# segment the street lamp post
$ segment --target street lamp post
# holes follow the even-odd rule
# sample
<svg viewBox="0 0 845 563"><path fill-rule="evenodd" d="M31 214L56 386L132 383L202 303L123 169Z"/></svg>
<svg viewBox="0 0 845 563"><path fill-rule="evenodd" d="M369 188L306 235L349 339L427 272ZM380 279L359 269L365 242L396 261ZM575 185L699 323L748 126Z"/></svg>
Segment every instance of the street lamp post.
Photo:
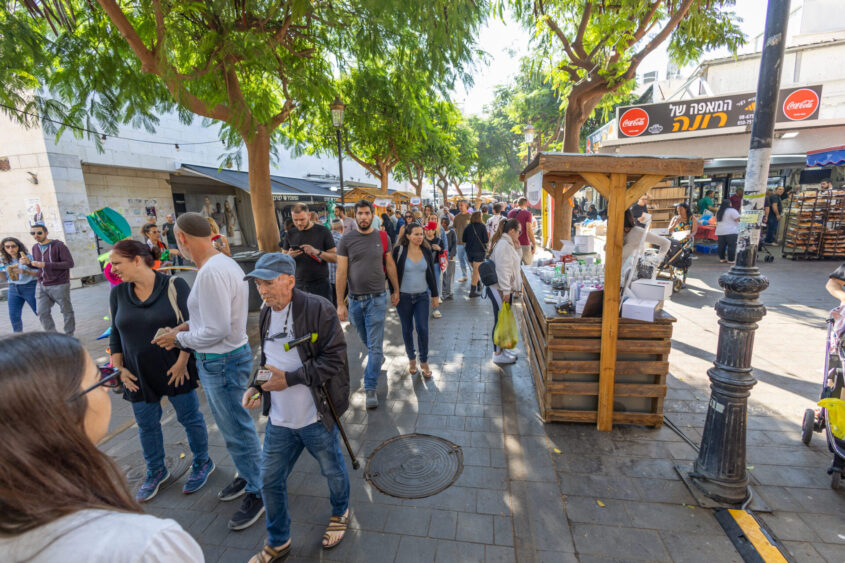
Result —
<svg viewBox="0 0 845 563"><path fill-rule="evenodd" d="M527 145L527 163L530 164L531 160L531 146L534 140L535 130L533 126L529 124L524 130L524 138ZM527 197L527 181L524 185L524 196Z"/></svg>
<svg viewBox="0 0 845 563"><path fill-rule="evenodd" d="M763 193L767 182L781 73L790 0L769 0L748 161L743 206L743 225L739 235L735 265L720 277L719 283L725 290L725 295L716 305L720 328L716 359L708 374L711 381L711 395L699 454L691 472L687 476L692 483L692 489L719 503L738 505L747 499L746 446L747 400L756 381L752 374L751 363L755 331L766 310L757 298L770 284L755 265L763 210Z"/></svg>
<svg viewBox="0 0 845 563"><path fill-rule="evenodd" d="M343 178L342 161L342 129L345 106L337 95L330 107L333 125L336 129L338 152L339 182L341 206L345 211L345 204Z"/></svg>

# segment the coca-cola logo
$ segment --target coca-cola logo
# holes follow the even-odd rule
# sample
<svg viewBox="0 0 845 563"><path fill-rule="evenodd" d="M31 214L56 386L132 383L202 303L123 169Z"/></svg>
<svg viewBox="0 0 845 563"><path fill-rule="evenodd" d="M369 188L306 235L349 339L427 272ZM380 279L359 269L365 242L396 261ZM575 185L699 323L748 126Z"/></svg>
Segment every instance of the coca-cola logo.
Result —
<svg viewBox="0 0 845 563"><path fill-rule="evenodd" d="M619 124L619 130L626 136L631 137L640 135L646 130L649 124L649 116L647 112L640 108L631 108L621 116Z"/></svg>
<svg viewBox="0 0 845 563"><path fill-rule="evenodd" d="M786 117L791 120L803 120L813 115L816 111L819 105L819 96L814 90L803 88L792 93L784 100L783 107L783 112Z"/></svg>

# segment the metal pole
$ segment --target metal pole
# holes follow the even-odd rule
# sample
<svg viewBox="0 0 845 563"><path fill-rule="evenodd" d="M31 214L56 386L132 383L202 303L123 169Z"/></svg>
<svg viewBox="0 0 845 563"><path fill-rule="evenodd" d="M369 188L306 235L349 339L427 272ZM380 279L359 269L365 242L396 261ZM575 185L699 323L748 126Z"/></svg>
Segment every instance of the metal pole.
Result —
<svg viewBox="0 0 845 563"><path fill-rule="evenodd" d="M528 153L527 156L527 162L526 167L531 161L531 145L532 144L528 143L527 148ZM527 182L528 181L524 182L523 191L523 196L527 198Z"/></svg>
<svg viewBox="0 0 845 563"><path fill-rule="evenodd" d="M719 281L726 294L716 305L720 328L716 360L708 373L711 380L711 395L699 455L689 476L696 488L718 502L736 505L747 499L746 449L747 399L756 381L752 374L751 363L755 331L766 310L758 300L759 295L770 284L756 266L757 247L759 242L765 189L768 177L789 11L790 0L769 0L763 49L760 66L755 109L746 173L742 223L737 248L736 264Z"/></svg>
<svg viewBox="0 0 845 563"><path fill-rule="evenodd" d="M341 207L345 209L344 187L343 182L342 157L342 137L341 128L339 127L335 130L337 131L338 153L339 177L340 196L341 202Z"/></svg>

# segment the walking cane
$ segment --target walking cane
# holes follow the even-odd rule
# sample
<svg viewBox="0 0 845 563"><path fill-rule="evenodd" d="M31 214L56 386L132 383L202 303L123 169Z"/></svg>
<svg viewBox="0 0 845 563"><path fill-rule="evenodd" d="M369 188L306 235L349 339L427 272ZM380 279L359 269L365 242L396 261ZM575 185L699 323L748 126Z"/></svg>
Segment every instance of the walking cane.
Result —
<svg viewBox="0 0 845 563"><path fill-rule="evenodd" d="M343 427L338 416L334 405L327 391L325 384L323 384L322 388L324 395L334 419L351 459L353 470L359 469L359 464L353 452Z"/></svg>
<svg viewBox="0 0 845 563"><path fill-rule="evenodd" d="M353 469L357 470L360 466L353 452L344 429L324 383L321 388L328 404L331 412L351 459ZM317 331L311 333L284 344L285 351L289 351L299 345L308 342L315 343L318 337Z"/></svg>

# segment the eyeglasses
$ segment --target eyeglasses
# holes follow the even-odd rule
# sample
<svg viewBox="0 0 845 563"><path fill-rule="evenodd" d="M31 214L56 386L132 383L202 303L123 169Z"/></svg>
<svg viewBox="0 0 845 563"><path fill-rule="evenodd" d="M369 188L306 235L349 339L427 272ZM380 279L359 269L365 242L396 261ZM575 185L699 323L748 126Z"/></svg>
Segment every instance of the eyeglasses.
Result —
<svg viewBox="0 0 845 563"><path fill-rule="evenodd" d="M30 235L34 236L38 235L42 235L43 233L43 231L32 231L31 230Z"/></svg>
<svg viewBox="0 0 845 563"><path fill-rule="evenodd" d="M4 248L8 249L17 248L18 245L12 243L10 244L6 244L5 243Z"/></svg>
<svg viewBox="0 0 845 563"><path fill-rule="evenodd" d="M101 386L112 389L119 387L121 385L121 381L120 377L121 369L109 366L97 366L99 371L100 377L98 382L75 394L71 397L70 401L73 401L81 397L95 389Z"/></svg>

